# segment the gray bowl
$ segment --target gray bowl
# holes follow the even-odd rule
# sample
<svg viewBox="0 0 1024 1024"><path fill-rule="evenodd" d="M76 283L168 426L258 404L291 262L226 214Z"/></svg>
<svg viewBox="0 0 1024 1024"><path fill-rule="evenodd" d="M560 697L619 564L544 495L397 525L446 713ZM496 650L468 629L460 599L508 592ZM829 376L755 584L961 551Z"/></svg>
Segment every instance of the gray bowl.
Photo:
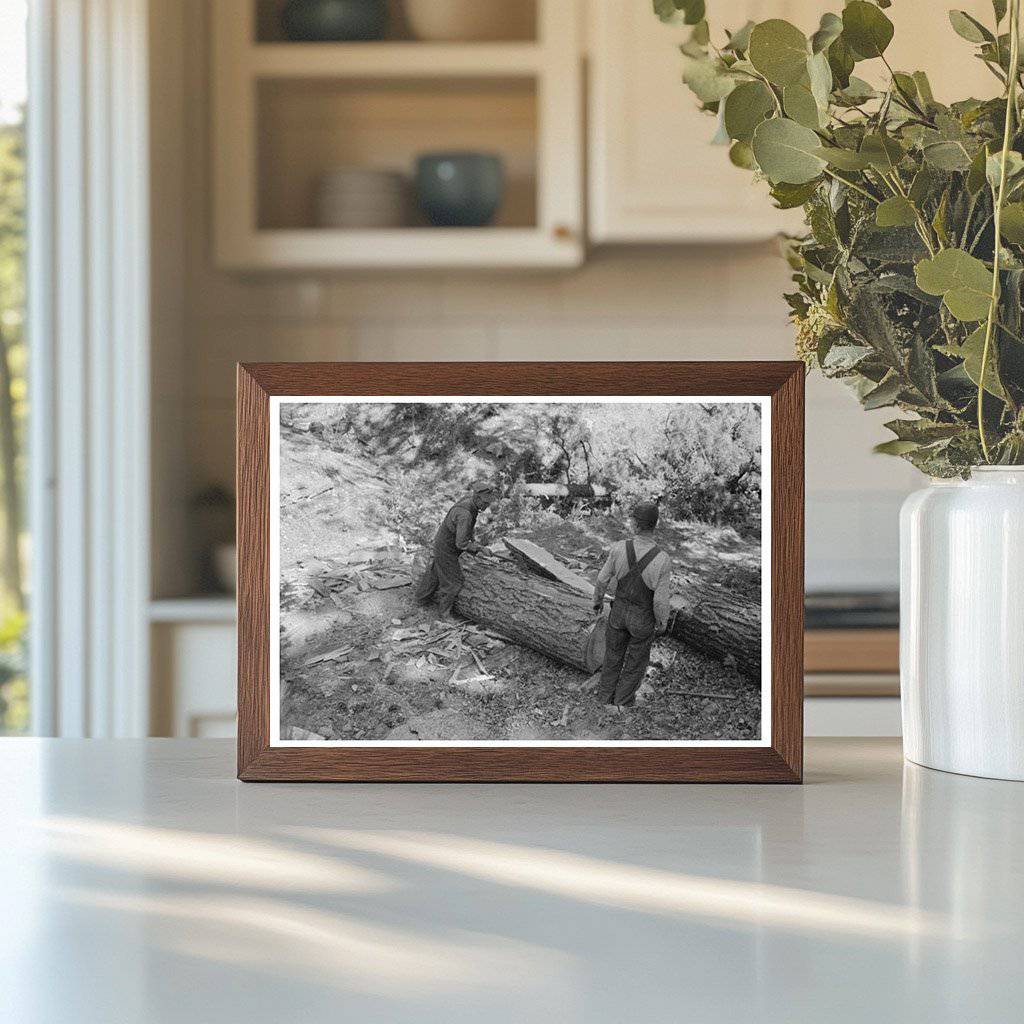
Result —
<svg viewBox="0 0 1024 1024"><path fill-rule="evenodd" d="M490 153L453 151L423 154L417 160L415 181L418 201L432 225L442 227L478 227L487 225L493 220L504 194L504 166L500 156Z"/></svg>
<svg viewBox="0 0 1024 1024"><path fill-rule="evenodd" d="M388 16L386 0L288 0L281 13L281 22L285 37L290 40L307 42L366 41L381 39L386 31Z"/></svg>

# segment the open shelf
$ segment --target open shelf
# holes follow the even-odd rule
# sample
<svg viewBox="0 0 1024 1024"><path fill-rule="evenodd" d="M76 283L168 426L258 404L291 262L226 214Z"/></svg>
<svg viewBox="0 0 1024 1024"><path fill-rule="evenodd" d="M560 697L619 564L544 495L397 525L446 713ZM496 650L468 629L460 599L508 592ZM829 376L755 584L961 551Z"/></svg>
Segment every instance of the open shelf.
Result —
<svg viewBox="0 0 1024 1024"><path fill-rule="evenodd" d="M213 9L214 240L217 264L230 269L381 267L562 267L578 265L583 259L582 172L582 83L576 0L535 0L532 38L500 42L442 43L412 41L397 21L397 37L378 42L312 43L280 41L278 0L219 0ZM506 188L492 224L472 229L433 228L411 202L407 226L372 229L319 226L315 198L325 175L351 167L398 172L406 176L411 194L416 158L423 153L456 150L499 154L503 163Z"/></svg>
<svg viewBox="0 0 1024 1024"><path fill-rule="evenodd" d="M500 25L501 37L509 41L534 42L538 35L537 0L505 0L505 21ZM285 41L281 15L286 0L251 0L254 17L250 20L252 41L260 45L267 45ZM385 41L419 42L415 34L413 19L409 18L406 9L406 0L388 0L388 20ZM313 43L297 43L301 46L313 46ZM487 44L467 43L462 45L474 46ZM356 42L356 46L373 45Z"/></svg>
<svg viewBox="0 0 1024 1024"><path fill-rule="evenodd" d="M246 61L252 74L258 78L330 77L337 78L377 76L382 77L437 77L529 75L539 73L544 52L534 43L483 43L477 44L402 42L346 43L284 43L253 46L247 51Z"/></svg>
<svg viewBox="0 0 1024 1024"><path fill-rule="evenodd" d="M536 228L537 219L536 97L533 79L405 80L350 79L310 80L276 79L259 82L256 108L259 144L257 172L258 230L326 230L316 222L314 198L322 176L339 167L361 166L398 172L404 176L409 194L406 229L431 230L412 197L415 164L417 156L430 151L475 150L497 153L503 161L506 181L503 198L491 227L467 229L465 235L505 228ZM374 245L376 232L359 232L358 245ZM443 234L453 241L453 230L443 228Z"/></svg>

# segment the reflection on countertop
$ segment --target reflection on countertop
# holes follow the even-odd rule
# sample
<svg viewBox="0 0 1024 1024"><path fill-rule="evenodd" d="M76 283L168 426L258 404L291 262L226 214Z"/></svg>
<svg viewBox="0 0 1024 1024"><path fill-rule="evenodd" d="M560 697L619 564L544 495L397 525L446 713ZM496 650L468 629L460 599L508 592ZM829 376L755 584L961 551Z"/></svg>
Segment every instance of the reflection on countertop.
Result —
<svg viewBox="0 0 1024 1024"><path fill-rule="evenodd" d="M325 1021L580 1021L666 1020L791 1022L826 1018L834 1024L897 1020L942 1024L1015 1020L1024 999L1019 953L1024 937L1024 786L939 773L904 763L896 740L808 740L805 786L449 785L238 784L234 779L234 746L224 741L133 741L0 740L0 902L13 925L0 935L0 980L7 1020L101 1022L114 1020Z"/></svg>

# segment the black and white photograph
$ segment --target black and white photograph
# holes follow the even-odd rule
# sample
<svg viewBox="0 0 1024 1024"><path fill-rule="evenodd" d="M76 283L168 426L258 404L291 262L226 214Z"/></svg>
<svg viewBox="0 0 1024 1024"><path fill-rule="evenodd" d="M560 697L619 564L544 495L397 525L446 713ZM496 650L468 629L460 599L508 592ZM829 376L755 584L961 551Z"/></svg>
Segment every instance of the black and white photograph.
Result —
<svg viewBox="0 0 1024 1024"><path fill-rule="evenodd" d="M770 739L769 568L770 479L769 402L757 397L604 398L273 398L270 417L271 735L272 745L590 745L615 744L760 746Z"/></svg>

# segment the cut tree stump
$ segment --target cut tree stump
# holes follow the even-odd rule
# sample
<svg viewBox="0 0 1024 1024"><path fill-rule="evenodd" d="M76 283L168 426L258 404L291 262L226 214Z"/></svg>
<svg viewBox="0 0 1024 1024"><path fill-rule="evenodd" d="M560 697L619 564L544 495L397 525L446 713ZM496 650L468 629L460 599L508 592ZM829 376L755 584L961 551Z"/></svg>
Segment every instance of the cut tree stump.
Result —
<svg viewBox="0 0 1024 1024"><path fill-rule="evenodd" d="M591 674L604 662L604 622L596 619L590 600L567 586L526 571L508 562L479 556L469 556L460 560L465 583L455 603L455 610L459 615L496 630L508 639Z"/></svg>

